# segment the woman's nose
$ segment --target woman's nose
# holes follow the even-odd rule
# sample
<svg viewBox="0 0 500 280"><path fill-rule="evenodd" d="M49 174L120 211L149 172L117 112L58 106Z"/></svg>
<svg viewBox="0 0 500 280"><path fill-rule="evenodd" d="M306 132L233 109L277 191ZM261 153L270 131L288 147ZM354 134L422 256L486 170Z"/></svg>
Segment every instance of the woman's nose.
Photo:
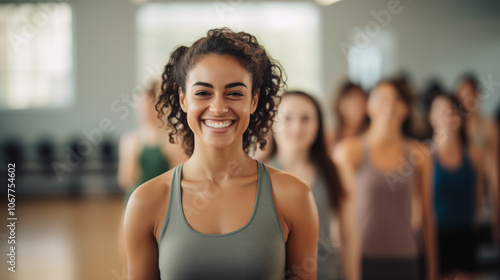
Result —
<svg viewBox="0 0 500 280"><path fill-rule="evenodd" d="M289 130L293 133L300 134L301 131L303 127L301 122L299 121L301 120L294 120L289 123Z"/></svg>
<svg viewBox="0 0 500 280"><path fill-rule="evenodd" d="M212 114L216 115L220 115L225 113L228 112L228 108L227 105L222 97L218 97L216 96L210 105L209 110Z"/></svg>

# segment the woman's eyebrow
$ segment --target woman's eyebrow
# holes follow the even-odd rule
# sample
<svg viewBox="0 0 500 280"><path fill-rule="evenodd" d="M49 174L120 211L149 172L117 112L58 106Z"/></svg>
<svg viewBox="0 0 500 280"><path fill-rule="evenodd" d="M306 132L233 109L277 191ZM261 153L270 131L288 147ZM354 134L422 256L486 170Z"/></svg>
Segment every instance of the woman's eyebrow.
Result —
<svg viewBox="0 0 500 280"><path fill-rule="evenodd" d="M201 82L197 82L193 84L192 87L197 86L197 85L206 87L213 88L213 85L209 84L210 83Z"/></svg>
<svg viewBox="0 0 500 280"><path fill-rule="evenodd" d="M248 87L243 83L241 82L233 82L235 83L230 83L224 86L225 89L240 86L242 86L246 88ZM205 82L197 82L193 84L192 87L197 86L202 86L210 88L213 88L213 85Z"/></svg>
<svg viewBox="0 0 500 280"><path fill-rule="evenodd" d="M242 86L246 88L248 87L243 83L241 82L235 82L233 83L227 84L225 87L225 89L239 86Z"/></svg>

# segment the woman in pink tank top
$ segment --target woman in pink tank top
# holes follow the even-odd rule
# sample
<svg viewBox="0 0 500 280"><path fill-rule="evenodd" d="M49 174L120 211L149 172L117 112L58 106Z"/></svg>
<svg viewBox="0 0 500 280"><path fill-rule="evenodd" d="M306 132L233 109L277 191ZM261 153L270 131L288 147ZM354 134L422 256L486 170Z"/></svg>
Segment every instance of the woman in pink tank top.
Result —
<svg viewBox="0 0 500 280"><path fill-rule="evenodd" d="M430 184L431 159L425 146L406 138L409 129L411 94L396 81L386 80L376 85L369 96L367 112L370 118L370 126L363 135L344 139L336 146L333 157L336 162L347 193L354 200L348 210L355 223L356 231L350 235L358 241L361 280L381 279L386 280L415 280L420 279L420 267L418 259L418 244L414 233L422 226L424 236L427 265L427 279L436 279L435 241L434 220L431 209Z"/></svg>

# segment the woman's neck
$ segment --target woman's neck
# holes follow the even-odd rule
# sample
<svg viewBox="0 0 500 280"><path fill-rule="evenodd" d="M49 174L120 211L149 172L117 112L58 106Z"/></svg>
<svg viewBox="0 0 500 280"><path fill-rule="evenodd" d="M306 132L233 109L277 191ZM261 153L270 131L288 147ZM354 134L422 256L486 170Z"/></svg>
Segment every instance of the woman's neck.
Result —
<svg viewBox="0 0 500 280"><path fill-rule="evenodd" d="M156 127L148 124L140 127L139 130L140 135L145 142L149 144L157 144L162 133L162 129Z"/></svg>
<svg viewBox="0 0 500 280"><path fill-rule="evenodd" d="M281 166L285 169L289 169L299 165L302 166L310 163L310 151L306 150L280 149L282 150L278 150L277 157L278 160Z"/></svg>
<svg viewBox="0 0 500 280"><path fill-rule="evenodd" d="M449 130L441 133L435 133L433 137L433 141L435 145L438 149L447 150L455 150L460 147L461 143L460 136L458 132Z"/></svg>
<svg viewBox="0 0 500 280"><path fill-rule="evenodd" d="M395 124L391 122L373 122L367 130L366 133L367 137L373 142L380 143L378 144L394 143L394 141L401 141L404 137L401 130L400 126Z"/></svg>
<svg viewBox="0 0 500 280"><path fill-rule="evenodd" d="M361 127L361 124L345 124L341 130L340 133L341 138L353 136L357 135Z"/></svg>
<svg viewBox="0 0 500 280"><path fill-rule="evenodd" d="M188 179L192 180L198 180L207 179L215 182L223 178L228 179L237 176L247 176L255 173L257 169L255 169L256 165L255 160L245 153L240 142L238 145L234 145L221 149L215 149L195 142L195 148L192 155L184 164L184 166L189 168L192 177Z"/></svg>

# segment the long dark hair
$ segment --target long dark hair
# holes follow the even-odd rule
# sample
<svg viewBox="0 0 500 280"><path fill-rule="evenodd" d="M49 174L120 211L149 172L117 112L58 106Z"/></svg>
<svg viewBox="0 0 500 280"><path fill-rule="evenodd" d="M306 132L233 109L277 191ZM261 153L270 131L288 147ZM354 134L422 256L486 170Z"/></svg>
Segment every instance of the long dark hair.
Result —
<svg viewBox="0 0 500 280"><path fill-rule="evenodd" d="M461 143L460 143L462 147L467 147L468 143L468 138L466 133L465 124L465 120L461 106L459 101L456 96L449 94L448 94L443 91L443 92L436 93L430 101L429 106L431 106L434 101L438 98L440 97L444 98L450 102L452 106L452 110L461 118L461 124L459 128L459 136ZM431 137L433 136L435 132L430 123L429 116L430 118L430 107L427 116L427 121L429 124L430 129L431 127Z"/></svg>
<svg viewBox="0 0 500 280"><path fill-rule="evenodd" d="M306 93L301 91L287 91L281 95L283 99L289 96L299 96L308 99L316 108L318 124L318 128L315 140L309 151L309 157L315 168L319 172L319 176L323 178L326 184L330 202L334 210L338 210L340 207L341 201L345 194L340 182L339 176L336 167L330 158L328 154L325 138L323 123L322 111L320 105L313 97ZM271 158L277 154L277 150L278 148L273 137L273 144L270 153Z"/></svg>
<svg viewBox="0 0 500 280"><path fill-rule="evenodd" d="M358 90L363 93L367 100L367 97L363 90L361 86L348 80L342 83L338 91L335 99L333 105L333 113L335 117L337 124L335 136L335 141L340 140L340 133L345 125L345 121L343 117L340 112L341 101L355 90ZM358 132L359 133L363 132L369 125L369 119L367 114L365 117Z"/></svg>
<svg viewBox="0 0 500 280"><path fill-rule="evenodd" d="M468 72L463 74L462 74L458 81L458 84L465 83L469 83L473 88L475 93L477 94L477 90L479 89L479 85L480 85L477 75L472 72Z"/></svg>

